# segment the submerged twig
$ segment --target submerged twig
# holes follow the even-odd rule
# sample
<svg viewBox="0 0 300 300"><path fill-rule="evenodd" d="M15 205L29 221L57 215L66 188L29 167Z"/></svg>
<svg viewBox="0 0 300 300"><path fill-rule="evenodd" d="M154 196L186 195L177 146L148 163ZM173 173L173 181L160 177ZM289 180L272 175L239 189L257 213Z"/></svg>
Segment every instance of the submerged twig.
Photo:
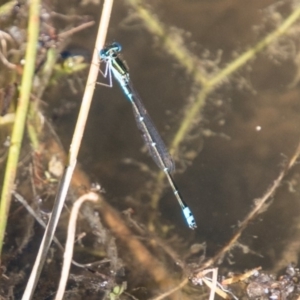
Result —
<svg viewBox="0 0 300 300"><path fill-rule="evenodd" d="M152 299L153 300L160 300L164 299L172 294L177 291L184 287L184 286L188 284L189 280L187 278L183 280L179 285L172 289L164 293L159 296Z"/></svg>
<svg viewBox="0 0 300 300"><path fill-rule="evenodd" d="M93 21L89 21L91 22L87 22L80 25L76 27L61 33L57 36L61 39L62 39L66 38L71 35L84 29L94 25L96 23Z"/></svg>
<svg viewBox="0 0 300 300"><path fill-rule="evenodd" d="M259 214L263 211L265 206L270 197L274 194L282 182L282 179L286 176L288 172L295 164L300 155L300 143L299 143L295 152L289 161L276 179L272 185L261 198L255 200L253 209L245 218L239 225L239 229L237 231L227 244L222 250L217 253L213 258L209 260L201 266L200 270L204 269L213 265L229 251L235 246L235 244L243 232L247 227L250 222Z"/></svg>

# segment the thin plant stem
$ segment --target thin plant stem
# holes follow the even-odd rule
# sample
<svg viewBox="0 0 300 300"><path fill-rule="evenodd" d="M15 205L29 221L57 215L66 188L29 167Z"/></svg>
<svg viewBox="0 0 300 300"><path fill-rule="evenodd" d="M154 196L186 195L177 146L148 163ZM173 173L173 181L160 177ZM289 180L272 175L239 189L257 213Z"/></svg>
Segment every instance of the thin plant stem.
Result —
<svg viewBox="0 0 300 300"><path fill-rule="evenodd" d="M23 138L26 119L29 103L34 73L37 48L37 44L39 33L39 24L40 0L32 0L30 2L27 45L25 59L26 62L24 68L20 90L20 96L18 100L15 121L13 128L7 163L2 187L2 191L0 205L0 256L2 251L4 236L6 228L11 199L11 195L14 185L21 146Z"/></svg>
<svg viewBox="0 0 300 300"><path fill-rule="evenodd" d="M62 177L60 180L56 197L51 215L41 243L38 254L29 279L24 293L22 299L23 300L28 300L32 298L36 286L41 272L58 223L65 200L76 164L79 150L93 95L94 89L98 74L98 67L99 63L98 54L98 49L103 47L106 37L109 22L112 8L113 0L106 0L103 5L103 9L98 31L95 48L83 98L71 144L67 161Z"/></svg>
<svg viewBox="0 0 300 300"><path fill-rule="evenodd" d="M90 192L81 196L73 205L69 221L67 238L65 250L64 255L64 260L59 285L55 299L55 300L59 300L63 299L63 297L65 290L68 278L73 255L73 253L76 229L76 224L79 212L81 206L85 201L89 201L96 202L98 199L98 195L94 193Z"/></svg>

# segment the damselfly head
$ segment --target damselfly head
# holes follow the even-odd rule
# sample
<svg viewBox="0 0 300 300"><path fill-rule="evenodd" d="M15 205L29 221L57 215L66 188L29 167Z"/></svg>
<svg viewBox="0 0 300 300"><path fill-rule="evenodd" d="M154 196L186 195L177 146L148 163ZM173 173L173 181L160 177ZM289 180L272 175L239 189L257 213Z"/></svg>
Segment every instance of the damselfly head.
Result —
<svg viewBox="0 0 300 300"><path fill-rule="evenodd" d="M111 44L102 49L99 54L101 59L105 60L106 59L110 57L116 57L118 52L119 53L122 49L122 48L120 44L116 42L115 42Z"/></svg>

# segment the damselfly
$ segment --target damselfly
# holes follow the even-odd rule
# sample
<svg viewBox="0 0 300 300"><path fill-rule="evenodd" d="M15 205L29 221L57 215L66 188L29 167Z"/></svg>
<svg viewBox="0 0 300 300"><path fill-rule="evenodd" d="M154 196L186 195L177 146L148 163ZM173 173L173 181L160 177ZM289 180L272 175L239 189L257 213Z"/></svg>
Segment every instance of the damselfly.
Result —
<svg viewBox="0 0 300 300"><path fill-rule="evenodd" d="M100 59L106 63L107 68L105 73L108 74L110 81L112 76L118 81L122 89L132 105L133 111L136 121L138 127L142 133L142 136L151 156L160 169L164 171L176 198L182 210L189 227L193 229L197 228L196 223L191 211L181 196L171 175L175 168L174 162L165 145L142 102L140 97L134 89L130 78L128 69L125 64L121 59L119 55L121 49L121 45L117 43L113 43L107 46L100 51Z"/></svg>

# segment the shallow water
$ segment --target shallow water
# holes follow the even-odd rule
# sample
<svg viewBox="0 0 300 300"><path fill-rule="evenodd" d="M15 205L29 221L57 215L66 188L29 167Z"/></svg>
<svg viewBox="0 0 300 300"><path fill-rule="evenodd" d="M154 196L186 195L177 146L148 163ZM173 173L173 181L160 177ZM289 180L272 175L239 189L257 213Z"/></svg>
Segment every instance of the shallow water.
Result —
<svg viewBox="0 0 300 300"><path fill-rule="evenodd" d="M290 85L295 78L297 57L291 45L297 45L296 37L284 40L286 47L277 46L264 51L232 75L206 98L206 104L198 114L193 130L174 151L178 172L174 176L180 191L194 213L198 227L194 233L186 225L170 188L166 186L161 195L160 202L155 214L155 222L174 226L173 234L180 237L183 242L176 250L184 256L191 244L207 242L207 257L212 256L226 244L242 220L254 206L254 200L263 196L283 168L283 164L292 156L299 142L299 84ZM158 168L148 155L136 126L131 106L115 81L112 89L97 85L78 161L91 180L100 183L105 192L105 199L119 211L131 208L135 211L133 217L137 222L147 225L151 199L158 175ZM150 8L167 30L172 30L173 37L178 41L178 47L186 47L194 57L198 57L199 72L223 69L239 55L254 45L275 28L274 22L280 17L285 18L290 11L285 6L275 9L279 14L265 12L274 1L185 1L175 0L171 1L153 1ZM149 33L141 21L133 16L135 10L122 1L115 1L107 42L117 41L123 46L122 55L129 67L131 78L148 111L167 145L171 144L195 95L193 77L187 73L180 63L163 48L163 41ZM279 270L292 261L296 262L299 248L296 241L300 233L298 222L299 208L299 169L297 165L284 179L267 210L252 221L240 239L240 246L234 249L231 256L225 257L222 267L227 270L240 272L260 266L268 270ZM66 81L48 89L44 100L50 104L47 113L64 145L68 149L78 111L82 93L81 85L72 77L72 82L78 90L77 94L72 93ZM96 31L95 26L72 37L70 48L93 52ZM100 10L95 4L78 7L77 13L93 15L98 21ZM72 2L62 4L61 11L66 11L66 6L72 6ZM86 74L82 72L80 79L83 87ZM121 251L120 255L127 263L128 259ZM220 49L223 54L217 64ZM105 82L105 78L99 75L99 81Z"/></svg>

